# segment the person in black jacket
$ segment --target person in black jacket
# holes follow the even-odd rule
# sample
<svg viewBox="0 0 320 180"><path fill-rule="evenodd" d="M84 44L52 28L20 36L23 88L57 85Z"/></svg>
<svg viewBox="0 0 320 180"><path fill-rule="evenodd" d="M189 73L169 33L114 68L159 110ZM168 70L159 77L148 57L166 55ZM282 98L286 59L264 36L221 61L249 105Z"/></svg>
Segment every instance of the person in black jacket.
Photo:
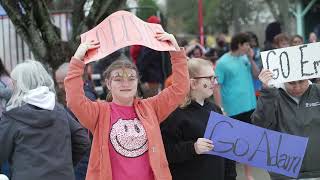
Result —
<svg viewBox="0 0 320 180"><path fill-rule="evenodd" d="M8 103L7 110L3 115L0 121L0 164L6 160L10 162L11 180L38 180L42 179L49 180L74 180L73 166L80 160L89 147L89 139L85 129L81 127L79 123L72 118L62 105L56 102L56 97L54 87L54 83L51 77L40 63L36 61L27 61L16 66L12 71L11 76L14 82L14 90L11 98Z"/></svg>
<svg viewBox="0 0 320 180"><path fill-rule="evenodd" d="M147 47L141 46L137 60L137 66L139 71L141 86L141 91L144 98L152 97L156 95L163 89L165 81L171 73L172 70L171 67L170 55L169 52L161 51L157 51ZM161 22L160 18L156 16L150 16L147 20L147 22L156 24L160 24Z"/></svg>
<svg viewBox="0 0 320 180"><path fill-rule="evenodd" d="M175 110L161 126L162 135L167 157L172 175L173 180L193 180L197 179L206 180L210 180L214 179L221 180L236 180L236 172L234 162L217 156L205 154L206 152L211 151L214 147L211 140L203 138L211 110L222 114L221 109L216 105L206 100L208 98L213 94L213 90L216 79L211 61L195 58L188 61L189 74L190 78L190 92L185 103Z"/></svg>

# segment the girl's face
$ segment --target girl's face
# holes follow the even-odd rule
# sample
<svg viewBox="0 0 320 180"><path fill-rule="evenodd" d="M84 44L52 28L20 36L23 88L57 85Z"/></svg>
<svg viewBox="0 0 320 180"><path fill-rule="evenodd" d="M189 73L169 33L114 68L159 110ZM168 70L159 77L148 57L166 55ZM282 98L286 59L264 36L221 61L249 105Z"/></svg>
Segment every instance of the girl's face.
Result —
<svg viewBox="0 0 320 180"><path fill-rule="evenodd" d="M294 37L296 38L293 38L292 42L292 46L300 45L304 43L303 42L299 37Z"/></svg>
<svg viewBox="0 0 320 180"><path fill-rule="evenodd" d="M257 47L257 43L255 39L256 38L250 38L250 46L253 48Z"/></svg>
<svg viewBox="0 0 320 180"><path fill-rule="evenodd" d="M311 33L309 36L309 42L312 43L317 42L317 37L315 33Z"/></svg>
<svg viewBox="0 0 320 180"><path fill-rule="evenodd" d="M201 58L202 57L202 53L200 49L199 48L195 48L197 49L194 49L192 56L192 57L197 58Z"/></svg>
<svg viewBox="0 0 320 180"><path fill-rule="evenodd" d="M210 97L213 93L214 87L216 83L216 77L212 66L203 66L202 69L201 74L198 75L198 76L191 78L191 90L193 95L205 99Z"/></svg>
<svg viewBox="0 0 320 180"><path fill-rule="evenodd" d="M106 80L106 83L108 88L111 92L112 94L113 100L120 102L126 102L129 100L133 100L133 99L136 95L137 91L138 79L137 73L134 69L124 68L120 68L122 69L117 69L113 70L110 74L110 78Z"/></svg>
<svg viewBox="0 0 320 180"><path fill-rule="evenodd" d="M289 42L286 40L282 40L278 43L277 48L285 48L290 46Z"/></svg>

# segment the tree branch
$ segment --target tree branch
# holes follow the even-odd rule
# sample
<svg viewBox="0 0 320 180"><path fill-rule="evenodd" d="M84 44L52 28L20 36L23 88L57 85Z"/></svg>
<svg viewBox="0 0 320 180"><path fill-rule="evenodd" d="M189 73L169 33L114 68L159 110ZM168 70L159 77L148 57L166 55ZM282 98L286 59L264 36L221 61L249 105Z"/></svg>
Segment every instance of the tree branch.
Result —
<svg viewBox="0 0 320 180"><path fill-rule="evenodd" d="M49 46L54 45L61 42L60 29L58 28L52 23L50 15L47 7L44 1L42 0L33 0L32 4L31 2L32 7L32 11L35 21L36 22L39 29L40 30L43 37L44 41L48 43Z"/></svg>
<svg viewBox="0 0 320 180"><path fill-rule="evenodd" d="M87 0L75 0L73 7L72 14L72 36L70 41L73 45L77 40L76 39L77 35L81 33L84 29L88 29L86 28L84 28L85 24L84 25L83 21L85 17L84 12L84 5L86 1Z"/></svg>
<svg viewBox="0 0 320 180"><path fill-rule="evenodd" d="M19 5L18 1L14 0L1 0L0 2L2 6L11 20L14 25L15 25L16 31L27 44L32 51L36 59L40 60L44 60L43 56L44 58L47 52L45 47L45 43L42 38L40 33L35 25L34 21L33 20L30 16L26 16L30 14L30 13L27 8L23 9L21 9L20 5L23 6L23 4ZM25 13L26 15L22 14Z"/></svg>
<svg viewBox="0 0 320 180"><path fill-rule="evenodd" d="M109 15L122 7L123 7L126 2L126 0L119 0L115 1L109 0L94 0L89 12L89 13L86 18L82 18L82 22L79 23L77 27L74 27L75 31L74 29L72 37L73 48L75 48L75 46L79 44L80 40L80 36L79 35L95 26L103 20ZM82 8L83 10L83 6L82 4Z"/></svg>
<svg viewBox="0 0 320 180"><path fill-rule="evenodd" d="M278 14L277 13L276 9L277 9L273 3L272 0L265 0L265 1L269 7L270 10L274 18L275 18L278 22L280 18Z"/></svg>
<svg viewBox="0 0 320 180"><path fill-rule="evenodd" d="M72 52L73 54L72 44L68 42L63 42L61 39L60 30L52 23L50 14L47 5L47 0L0 0L0 3L7 13L14 25L17 32L28 45L36 59L50 65L54 70L63 62L70 59ZM95 26L104 18L119 8L119 6L124 4L127 0L117 0L113 2L110 0L95 0L87 18L84 18L83 6L87 0L76 0L73 15L73 37L77 37L80 37L78 35ZM70 42L77 42L73 38Z"/></svg>
<svg viewBox="0 0 320 180"><path fill-rule="evenodd" d="M48 51L45 57L41 57L44 59L50 64L52 68L55 68L63 62L70 58L70 52L68 52L66 47L63 47L60 33L60 29L53 24L51 20L51 15L50 17L49 11L44 0L25 0L29 5L31 7L31 11L36 24L37 28L40 32L43 40Z"/></svg>
<svg viewBox="0 0 320 180"><path fill-rule="evenodd" d="M115 0L117 1L111 0L94 0L93 4L87 17L85 20L85 22L89 29L95 26L103 20L112 13L118 10L122 7L123 7L126 2L126 0Z"/></svg>
<svg viewBox="0 0 320 180"><path fill-rule="evenodd" d="M104 2L102 1L104 0L94 0L89 12L87 16L84 20L84 22L88 28L88 29L92 28L95 24L95 20L97 15L98 14L101 7Z"/></svg>
<svg viewBox="0 0 320 180"><path fill-rule="evenodd" d="M107 18L106 14L109 15L108 11L107 13L108 9L109 8L110 8L111 3L116 3L120 1L121 1L121 0L113 2L112 0L107 0L100 8L100 10L97 15L95 21L95 23L96 25L104 19L105 19L106 16Z"/></svg>

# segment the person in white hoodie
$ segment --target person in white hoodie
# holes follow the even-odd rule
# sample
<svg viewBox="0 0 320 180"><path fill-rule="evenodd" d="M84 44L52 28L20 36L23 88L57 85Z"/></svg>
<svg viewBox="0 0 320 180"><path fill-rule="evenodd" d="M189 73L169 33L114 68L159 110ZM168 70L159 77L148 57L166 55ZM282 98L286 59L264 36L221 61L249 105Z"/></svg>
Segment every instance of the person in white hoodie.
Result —
<svg viewBox="0 0 320 180"><path fill-rule="evenodd" d="M7 176L3 174L0 174L0 180L9 180Z"/></svg>
<svg viewBox="0 0 320 180"><path fill-rule="evenodd" d="M36 180L41 179L52 180L63 179L74 180L73 166L78 162L89 147L89 140L85 129L69 115L62 105L56 102L56 98L53 79L47 72L40 62L28 60L16 66L12 71L11 76L14 82L14 88L12 96L8 103L7 110L3 115L0 121L0 164L6 160L10 161L9 162L11 173L11 180Z"/></svg>

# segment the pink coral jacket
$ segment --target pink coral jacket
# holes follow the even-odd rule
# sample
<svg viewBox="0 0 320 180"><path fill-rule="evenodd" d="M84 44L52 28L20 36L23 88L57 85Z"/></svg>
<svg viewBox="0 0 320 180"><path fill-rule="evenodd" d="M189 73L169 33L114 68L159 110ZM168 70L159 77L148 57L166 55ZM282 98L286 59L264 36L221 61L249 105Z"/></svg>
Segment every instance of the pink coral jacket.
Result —
<svg viewBox="0 0 320 180"><path fill-rule="evenodd" d="M148 142L148 152L151 168L154 174L155 180L170 180L172 179L168 165L162 140L159 124L174 110L183 102L190 88L187 64L187 60L184 49L179 50L181 51L170 52L172 65L172 72L173 82L171 86L165 89L156 96L146 99L140 99L136 98L134 101L134 108L146 131ZM85 64L81 61L73 57L71 60L67 76L64 82L65 83L67 103L68 106L76 116L84 127L88 128L93 134L93 139L90 158L88 167L86 180L112 180L112 174L108 144L109 138L110 114L110 102L102 101L93 102L86 98L84 94L82 77Z"/></svg>

